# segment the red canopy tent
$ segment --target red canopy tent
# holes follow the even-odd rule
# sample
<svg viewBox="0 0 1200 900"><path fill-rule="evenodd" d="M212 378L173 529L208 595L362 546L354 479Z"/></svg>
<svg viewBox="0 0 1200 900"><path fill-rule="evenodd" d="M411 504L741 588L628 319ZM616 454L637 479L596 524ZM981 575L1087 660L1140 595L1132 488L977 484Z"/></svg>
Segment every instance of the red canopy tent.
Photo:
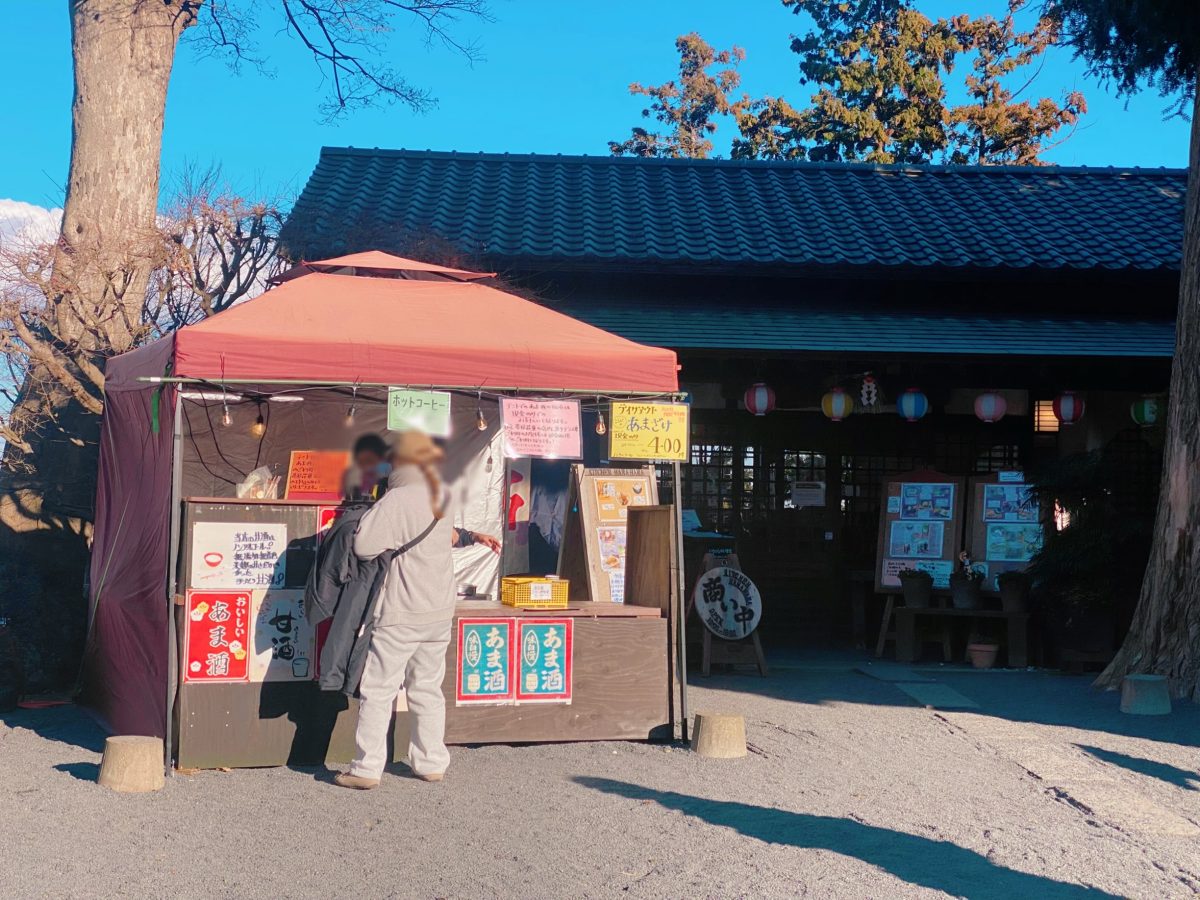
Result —
<svg viewBox="0 0 1200 900"><path fill-rule="evenodd" d="M181 433L179 395L183 384L229 386L280 385L413 386L535 394L665 395L678 391L676 356L672 351L642 346L481 282L490 276L371 252L298 265L272 291L110 361L106 371L106 408L102 429L91 578L91 613L84 671L84 699L113 731L165 736L171 665L168 634L169 580L178 505Z"/></svg>

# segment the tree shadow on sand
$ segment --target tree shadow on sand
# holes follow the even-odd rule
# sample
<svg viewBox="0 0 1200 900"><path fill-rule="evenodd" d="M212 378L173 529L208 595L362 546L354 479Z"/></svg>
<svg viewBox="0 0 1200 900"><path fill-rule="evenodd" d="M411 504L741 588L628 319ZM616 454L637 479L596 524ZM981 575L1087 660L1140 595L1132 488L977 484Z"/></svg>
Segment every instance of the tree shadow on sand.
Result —
<svg viewBox="0 0 1200 900"><path fill-rule="evenodd" d="M1066 883L1004 867L975 852L946 841L935 840L845 819L800 813L728 801L716 801L668 791L660 791L610 779L581 776L572 780L588 788L638 801L651 801L714 825L730 828L741 834L769 843L824 850L855 858L890 873L909 883L961 897L978 898L1036 897L1040 900L1076 900L1115 897L1101 889Z"/></svg>
<svg viewBox="0 0 1200 900"><path fill-rule="evenodd" d="M1194 791L1200 790L1200 770L1187 770L1169 764L1130 755L1098 747L1081 744L1076 744L1080 749L1097 759L1187 790Z"/></svg>

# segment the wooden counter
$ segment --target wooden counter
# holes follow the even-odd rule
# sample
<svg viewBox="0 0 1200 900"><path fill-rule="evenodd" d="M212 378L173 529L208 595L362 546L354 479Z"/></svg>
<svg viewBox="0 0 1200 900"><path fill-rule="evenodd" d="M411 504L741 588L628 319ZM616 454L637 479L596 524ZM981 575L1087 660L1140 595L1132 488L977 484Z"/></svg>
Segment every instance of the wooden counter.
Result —
<svg viewBox="0 0 1200 900"><path fill-rule="evenodd" d="M456 617L570 616L575 618L573 694L572 704L527 704L512 706L454 706L457 646L452 638L447 653L447 672L443 687L447 702L447 744L548 742L582 740L669 739L667 621L657 608L607 604L576 603L566 610L514 610L492 601L463 601L457 606ZM315 682L269 683L181 684L178 699L178 765L187 768L245 767L349 762L354 752L353 736L357 703L336 692L320 692ZM394 760L402 758L407 751L408 712L396 715Z"/></svg>

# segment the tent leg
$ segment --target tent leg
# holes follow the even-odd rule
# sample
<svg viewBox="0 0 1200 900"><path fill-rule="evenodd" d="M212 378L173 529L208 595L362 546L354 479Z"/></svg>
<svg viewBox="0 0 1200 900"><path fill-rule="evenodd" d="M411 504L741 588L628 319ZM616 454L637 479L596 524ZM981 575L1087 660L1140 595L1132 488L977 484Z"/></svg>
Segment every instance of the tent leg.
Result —
<svg viewBox="0 0 1200 900"><path fill-rule="evenodd" d="M673 464L673 474L674 524L676 535L676 593L677 605L676 616L677 664L680 689L680 708L681 738L685 743L688 739L687 663L686 656L686 617L687 605L685 595L687 588L685 581L684 555L682 520L682 493L680 464L676 460Z"/></svg>
<svg viewBox="0 0 1200 900"><path fill-rule="evenodd" d="M166 709L164 744L164 766L168 777L173 773L172 760L173 756L174 704L177 685L178 662L177 655L178 650L174 599L178 585L178 572L181 506L183 433L182 428L182 392L176 388L174 402L172 461L171 467L170 530L168 576L166 585L167 625L168 644L167 648Z"/></svg>

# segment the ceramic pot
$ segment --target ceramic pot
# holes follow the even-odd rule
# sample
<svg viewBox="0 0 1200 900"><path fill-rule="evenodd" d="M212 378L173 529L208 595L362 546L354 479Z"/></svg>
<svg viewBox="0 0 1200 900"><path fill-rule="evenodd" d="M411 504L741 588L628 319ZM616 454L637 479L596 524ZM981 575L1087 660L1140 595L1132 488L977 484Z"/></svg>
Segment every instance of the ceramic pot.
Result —
<svg viewBox="0 0 1200 900"><path fill-rule="evenodd" d="M957 609L977 609L982 608L983 604L981 592L981 583L979 579L968 579L965 575L958 573L953 573L950 579L950 583L953 607Z"/></svg>
<svg viewBox="0 0 1200 900"><path fill-rule="evenodd" d="M912 578L901 578L900 580L905 607L914 608L927 608L931 605L932 591L932 580L927 578L920 579Z"/></svg>
<svg viewBox="0 0 1200 900"><path fill-rule="evenodd" d="M1023 579L1018 580L1007 580L1001 583L999 589L1002 609L1006 612L1019 613L1027 611L1028 604L1029 584Z"/></svg>
<svg viewBox="0 0 1200 900"><path fill-rule="evenodd" d="M985 669L994 667L999 649L998 644L984 643L972 643L967 645L967 654L973 667L980 669Z"/></svg>

